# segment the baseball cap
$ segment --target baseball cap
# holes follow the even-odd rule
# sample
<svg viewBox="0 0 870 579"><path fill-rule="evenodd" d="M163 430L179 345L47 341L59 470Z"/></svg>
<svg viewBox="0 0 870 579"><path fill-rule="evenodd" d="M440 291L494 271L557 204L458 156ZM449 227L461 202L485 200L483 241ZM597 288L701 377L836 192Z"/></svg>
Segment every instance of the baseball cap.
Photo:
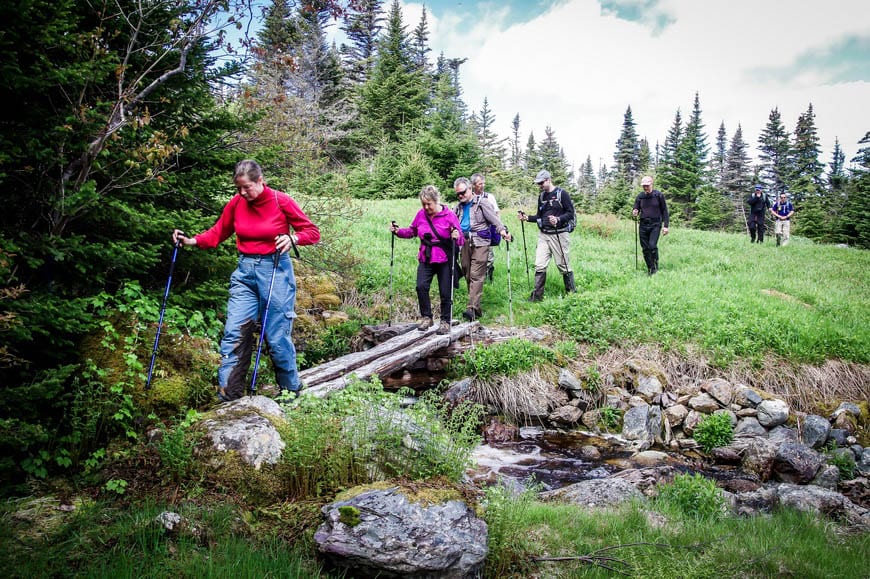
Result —
<svg viewBox="0 0 870 579"><path fill-rule="evenodd" d="M551 174L546 170L542 170L537 173L534 182L536 184L542 183L548 179L551 179Z"/></svg>
<svg viewBox="0 0 870 579"><path fill-rule="evenodd" d="M651 186L653 184L653 180L650 176L646 176L642 178L641 183L642 186L649 185Z"/></svg>
<svg viewBox="0 0 870 579"><path fill-rule="evenodd" d="M760 184L756 184L755 186L755 190L763 190L763 186Z"/></svg>

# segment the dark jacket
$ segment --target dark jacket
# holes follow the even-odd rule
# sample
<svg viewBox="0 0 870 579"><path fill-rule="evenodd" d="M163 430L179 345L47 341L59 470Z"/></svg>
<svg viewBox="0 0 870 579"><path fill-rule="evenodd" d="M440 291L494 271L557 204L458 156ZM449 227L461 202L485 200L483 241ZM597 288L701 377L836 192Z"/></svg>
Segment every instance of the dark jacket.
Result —
<svg viewBox="0 0 870 579"><path fill-rule="evenodd" d="M575 209L569 195L562 189L558 187L549 192L544 191L539 195L537 213L527 217L527 221L535 221L542 233L553 234L571 231L575 223ZM552 214L558 220L556 226L550 225L549 218Z"/></svg>
<svg viewBox="0 0 870 579"><path fill-rule="evenodd" d="M760 213L764 213L770 208L770 204L765 194L756 195L753 193L748 197L747 202L750 208L750 212L755 214Z"/></svg>
<svg viewBox="0 0 870 579"><path fill-rule="evenodd" d="M669 216L667 206L663 194L657 190L652 190L649 195L643 192L638 195L635 201L633 209L637 209L641 220L661 221L664 227L669 227Z"/></svg>

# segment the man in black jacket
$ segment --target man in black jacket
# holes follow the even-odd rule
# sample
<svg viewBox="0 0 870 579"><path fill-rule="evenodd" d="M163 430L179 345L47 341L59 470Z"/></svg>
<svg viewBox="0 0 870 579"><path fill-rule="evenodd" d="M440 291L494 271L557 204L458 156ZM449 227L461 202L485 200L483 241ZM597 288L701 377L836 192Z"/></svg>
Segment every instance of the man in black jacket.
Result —
<svg viewBox="0 0 870 579"><path fill-rule="evenodd" d="M756 184L754 193L749 196L747 202L750 208L748 227L750 235L751 243L755 242L757 237L758 243L763 243L765 228L765 215L770 207L767 197L764 193L762 184Z"/></svg>
<svg viewBox="0 0 870 579"><path fill-rule="evenodd" d="M643 192L638 195L631 214L639 218L639 237L649 275L655 274L658 270L658 264L659 258L657 246L660 233L664 236L668 234L669 217L664 195L659 191L653 189L653 179L649 176L643 176L641 183Z"/></svg>
<svg viewBox="0 0 870 579"><path fill-rule="evenodd" d="M576 292L574 277L569 260L570 234L575 224L575 212L573 204L567 192L553 185L550 173L546 170L540 170L534 181L540 188L537 213L533 215L527 215L519 210L518 215L520 220L537 223L539 230L538 242L535 257L535 286L528 301L536 302L542 300L546 279L546 270L552 256L563 278L566 292L571 293Z"/></svg>

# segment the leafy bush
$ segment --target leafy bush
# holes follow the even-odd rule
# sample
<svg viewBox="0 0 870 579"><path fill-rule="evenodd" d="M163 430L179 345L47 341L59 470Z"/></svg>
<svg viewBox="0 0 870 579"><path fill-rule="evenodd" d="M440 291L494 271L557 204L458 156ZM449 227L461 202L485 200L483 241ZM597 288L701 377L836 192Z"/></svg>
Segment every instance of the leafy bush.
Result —
<svg viewBox="0 0 870 579"><path fill-rule="evenodd" d="M828 464L836 466L840 474L841 480L850 480L855 478L857 466L852 452L848 449L838 448L835 442L825 448L825 453Z"/></svg>
<svg viewBox="0 0 870 579"><path fill-rule="evenodd" d="M511 339L504 342L478 348L464 352L458 359L454 359L451 363L451 372L457 375L474 375L481 381L485 381L495 376L512 376L531 369L544 362L555 363L556 355L553 351L541 346L522 339Z"/></svg>
<svg viewBox="0 0 870 579"><path fill-rule="evenodd" d="M529 541L528 513L533 507L536 501L537 488L531 487L518 494L511 488L498 485L486 488L483 518L487 524L488 539L487 575L493 577L502 577L521 570L531 571L530 563L531 557L536 554Z"/></svg>
<svg viewBox="0 0 870 579"><path fill-rule="evenodd" d="M156 446L163 470L176 482L180 482L187 477L193 464L194 450L199 433L191 428L201 416L196 410L188 410L184 418L171 428L160 427L163 435Z"/></svg>
<svg viewBox="0 0 870 579"><path fill-rule="evenodd" d="M702 520L717 519L723 515L725 502L722 492L716 485L714 481L696 473L692 474L676 475L672 483L659 485L657 501L662 506L676 510L686 516Z"/></svg>
<svg viewBox="0 0 870 579"><path fill-rule="evenodd" d="M727 413L722 412L705 416L696 427L694 431L693 437L701 446L705 452L709 452L714 448L728 445L734 439L734 432L730 417Z"/></svg>
<svg viewBox="0 0 870 579"><path fill-rule="evenodd" d="M606 406L598 410L601 425L608 431L615 431L619 428L622 417L622 411L616 407Z"/></svg>

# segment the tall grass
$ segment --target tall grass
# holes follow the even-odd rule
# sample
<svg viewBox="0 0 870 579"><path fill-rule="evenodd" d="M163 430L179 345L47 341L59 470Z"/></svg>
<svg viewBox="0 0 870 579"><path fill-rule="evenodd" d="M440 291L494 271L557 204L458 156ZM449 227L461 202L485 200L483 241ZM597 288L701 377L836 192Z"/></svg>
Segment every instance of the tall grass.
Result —
<svg viewBox="0 0 870 579"><path fill-rule="evenodd" d="M814 243L797 237L786 247L775 247L774 243L750 244L746 235L689 230L674 227L659 243L661 272L648 278L642 264L635 270L635 223L628 221L597 223L605 218L584 217L571 237L570 257L579 293L566 297L561 277L551 263L543 303L527 304L528 288L520 225L513 209L503 208L502 217L517 239L510 245L511 301L516 325L550 324L580 342L603 348L656 343L666 350L699 350L721 368L741 359L760 367L767 354L799 363L820 364L828 359L867 364L870 355L870 252ZM370 304L387 304L390 283L390 237L387 228L391 218L406 227L419 207L417 200L367 201L364 215L353 231L355 247L362 248L365 262L356 286ZM416 314L415 276L418 242L396 239L393 282L394 318L411 320ZM507 246L496 249L496 283L485 285L482 307L484 323L508 323ZM536 228L525 223L528 264L533 268ZM464 282L455 294L455 310L461 311L468 296Z"/></svg>

